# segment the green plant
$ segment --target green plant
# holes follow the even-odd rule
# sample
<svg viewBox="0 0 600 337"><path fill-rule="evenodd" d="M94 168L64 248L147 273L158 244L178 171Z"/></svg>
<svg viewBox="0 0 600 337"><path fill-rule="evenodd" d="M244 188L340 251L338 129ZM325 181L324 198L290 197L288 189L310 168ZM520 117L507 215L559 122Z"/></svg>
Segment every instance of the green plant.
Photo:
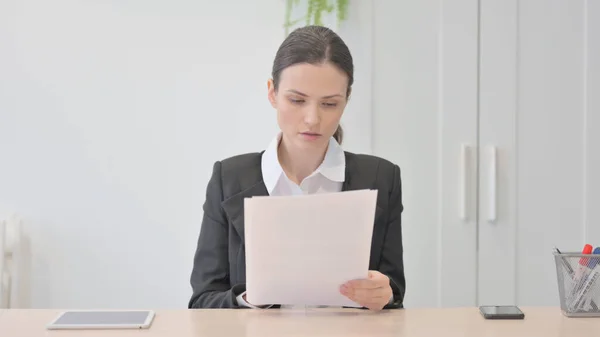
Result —
<svg viewBox="0 0 600 337"><path fill-rule="evenodd" d="M349 0L286 0L285 29L285 35L287 36L291 27L303 21L308 25L312 24L317 25L323 25L322 18L324 13L330 14L335 10L337 18L337 23L338 25L347 18ZM292 20L292 12L294 7L300 4L301 1L306 2L307 10L305 15Z"/></svg>

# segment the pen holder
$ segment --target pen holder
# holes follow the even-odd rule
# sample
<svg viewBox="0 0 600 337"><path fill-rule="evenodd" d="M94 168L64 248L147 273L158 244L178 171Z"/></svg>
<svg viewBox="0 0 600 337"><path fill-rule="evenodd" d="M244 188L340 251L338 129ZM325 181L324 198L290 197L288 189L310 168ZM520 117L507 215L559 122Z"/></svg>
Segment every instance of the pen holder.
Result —
<svg viewBox="0 0 600 337"><path fill-rule="evenodd" d="M600 317L600 255L596 255L575 253L554 253L556 266L561 309L564 315L568 317Z"/></svg>

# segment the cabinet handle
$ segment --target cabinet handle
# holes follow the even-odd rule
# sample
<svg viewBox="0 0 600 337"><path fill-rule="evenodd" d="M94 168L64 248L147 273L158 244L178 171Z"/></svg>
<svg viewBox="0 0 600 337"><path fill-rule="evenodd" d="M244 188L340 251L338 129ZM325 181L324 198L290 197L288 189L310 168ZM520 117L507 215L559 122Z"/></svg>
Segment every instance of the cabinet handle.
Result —
<svg viewBox="0 0 600 337"><path fill-rule="evenodd" d="M462 144L460 153L459 184L459 218L464 221L468 220L467 204L468 202L467 198L468 190L468 174L469 152L469 146L465 144Z"/></svg>
<svg viewBox="0 0 600 337"><path fill-rule="evenodd" d="M489 180L490 184L489 189L489 212L488 221L492 223L496 221L497 215L497 202L496 198L497 194L497 151L496 146L490 146L489 154L490 158L490 164L489 168L490 170L489 175Z"/></svg>

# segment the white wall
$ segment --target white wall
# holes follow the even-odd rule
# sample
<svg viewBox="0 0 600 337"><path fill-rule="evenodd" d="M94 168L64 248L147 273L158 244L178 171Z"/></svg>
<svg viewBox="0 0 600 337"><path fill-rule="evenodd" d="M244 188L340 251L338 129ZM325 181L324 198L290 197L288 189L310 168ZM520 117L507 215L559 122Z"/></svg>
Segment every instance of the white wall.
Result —
<svg viewBox="0 0 600 337"><path fill-rule="evenodd" d="M31 286L27 306L38 308L78 308L185 307L191 293L189 278L200 223L206 183L214 161L241 152L262 150L277 130L275 115L266 98L266 84L275 52L283 38L284 0L243 1L78 1L6 0L0 3L0 216L15 211L23 217L31 248ZM342 121L346 131L346 149L359 152L371 152L370 31L371 18L368 4L353 2L349 24L340 29L355 56L356 82L351 103Z"/></svg>

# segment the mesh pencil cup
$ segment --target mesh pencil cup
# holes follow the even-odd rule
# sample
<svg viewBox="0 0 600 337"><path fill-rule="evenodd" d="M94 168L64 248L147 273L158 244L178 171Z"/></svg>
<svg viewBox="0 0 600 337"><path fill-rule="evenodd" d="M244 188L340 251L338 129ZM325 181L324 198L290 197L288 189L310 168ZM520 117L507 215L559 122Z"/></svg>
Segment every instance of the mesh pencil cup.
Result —
<svg viewBox="0 0 600 337"><path fill-rule="evenodd" d="M554 253L556 267L561 310L566 317L600 317L600 255L585 254L577 253L558 253Z"/></svg>

